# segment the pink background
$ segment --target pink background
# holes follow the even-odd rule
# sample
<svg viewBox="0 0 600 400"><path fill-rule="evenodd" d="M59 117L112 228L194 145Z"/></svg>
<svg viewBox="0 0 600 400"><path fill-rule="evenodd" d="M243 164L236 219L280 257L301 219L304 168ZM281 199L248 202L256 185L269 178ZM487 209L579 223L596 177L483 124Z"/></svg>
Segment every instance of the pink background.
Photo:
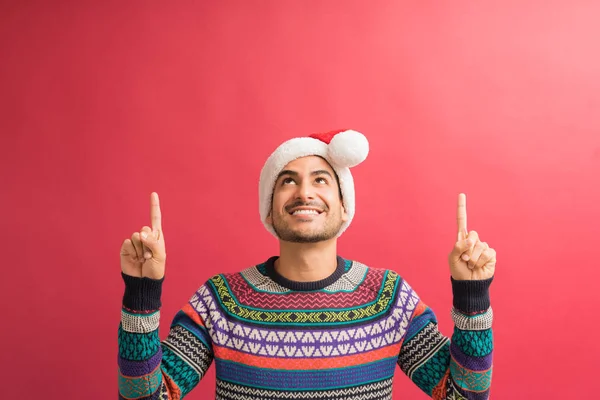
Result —
<svg viewBox="0 0 600 400"><path fill-rule="evenodd" d="M118 253L121 241L149 222L149 193L156 190L161 196L168 262L163 301L161 337L165 338L171 318L201 284L214 273L240 270L277 253L277 243L258 222L258 174L268 154L285 139L324 130L350 128L362 131L370 140L371 152L366 162L354 169L358 208L355 220L339 242L340 254L375 267L394 269L404 276L438 315L443 333L451 334L451 291L446 257L454 242L456 194L467 192L469 225L498 252L497 276L492 287L496 344L492 399L584 399L593 395L600 353L597 338L600 202L600 2L582 0L474 2L345 1L178 1L48 2L2 1L0 16L1 247L3 277L0 281L3 395L8 398L105 399L117 397L117 333L122 292ZM398 369L394 399L426 399ZM203 399L214 397L214 368L188 398Z"/></svg>

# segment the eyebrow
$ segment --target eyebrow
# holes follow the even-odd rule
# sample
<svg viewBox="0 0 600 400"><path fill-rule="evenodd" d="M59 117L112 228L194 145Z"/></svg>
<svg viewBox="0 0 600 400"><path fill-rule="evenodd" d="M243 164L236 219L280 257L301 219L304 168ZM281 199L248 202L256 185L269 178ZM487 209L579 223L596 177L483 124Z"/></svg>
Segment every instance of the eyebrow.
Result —
<svg viewBox="0 0 600 400"><path fill-rule="evenodd" d="M283 176L287 175L296 177L300 174L298 172L290 170L282 170L278 175L276 181L280 179ZM333 177L329 171L325 170L315 170L310 173L311 176L324 175L326 175L333 179Z"/></svg>

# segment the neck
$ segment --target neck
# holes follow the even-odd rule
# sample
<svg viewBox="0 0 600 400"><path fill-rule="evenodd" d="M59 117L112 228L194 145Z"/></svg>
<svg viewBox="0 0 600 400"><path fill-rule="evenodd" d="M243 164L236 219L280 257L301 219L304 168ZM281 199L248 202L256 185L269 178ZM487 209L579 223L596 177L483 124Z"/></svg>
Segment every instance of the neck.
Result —
<svg viewBox="0 0 600 400"><path fill-rule="evenodd" d="M274 266L277 272L282 276L292 281L305 282L319 281L328 277L336 270L337 264L337 241L335 238L330 240L316 243L296 243L280 241L280 256L275 262Z"/></svg>

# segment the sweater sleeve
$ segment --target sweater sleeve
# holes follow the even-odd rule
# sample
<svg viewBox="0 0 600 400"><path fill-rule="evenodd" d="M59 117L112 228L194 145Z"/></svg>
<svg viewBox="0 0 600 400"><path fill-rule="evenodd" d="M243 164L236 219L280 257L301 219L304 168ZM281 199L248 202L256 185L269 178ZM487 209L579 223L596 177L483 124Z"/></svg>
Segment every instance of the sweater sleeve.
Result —
<svg viewBox="0 0 600 400"><path fill-rule="evenodd" d="M199 382L213 361L212 343L204 322L189 302L177 312L170 326L168 337L162 343L159 337L159 324L162 286L163 280L155 280L147 278L137 278L122 274L125 285L125 289L118 332L118 377L119 399L160 399L167 400L184 398Z"/></svg>
<svg viewBox="0 0 600 400"><path fill-rule="evenodd" d="M488 399L491 383L493 350L492 325L493 316L489 296L489 288L493 278L479 281L457 281L451 278L453 294L453 305L451 313L454 324L454 330L451 338L445 337L438 329L437 319L433 311L419 299L409 323L400 351L398 363L403 372L421 389L433 399L468 399L481 400Z"/></svg>

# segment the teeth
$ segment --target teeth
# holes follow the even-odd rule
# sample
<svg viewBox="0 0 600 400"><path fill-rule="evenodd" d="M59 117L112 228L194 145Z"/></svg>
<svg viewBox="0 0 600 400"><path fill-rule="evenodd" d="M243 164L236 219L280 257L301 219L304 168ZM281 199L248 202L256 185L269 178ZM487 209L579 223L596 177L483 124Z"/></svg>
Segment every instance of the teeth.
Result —
<svg viewBox="0 0 600 400"><path fill-rule="evenodd" d="M304 214L311 214L318 215L319 213L315 210L298 210L293 212L293 215Z"/></svg>

